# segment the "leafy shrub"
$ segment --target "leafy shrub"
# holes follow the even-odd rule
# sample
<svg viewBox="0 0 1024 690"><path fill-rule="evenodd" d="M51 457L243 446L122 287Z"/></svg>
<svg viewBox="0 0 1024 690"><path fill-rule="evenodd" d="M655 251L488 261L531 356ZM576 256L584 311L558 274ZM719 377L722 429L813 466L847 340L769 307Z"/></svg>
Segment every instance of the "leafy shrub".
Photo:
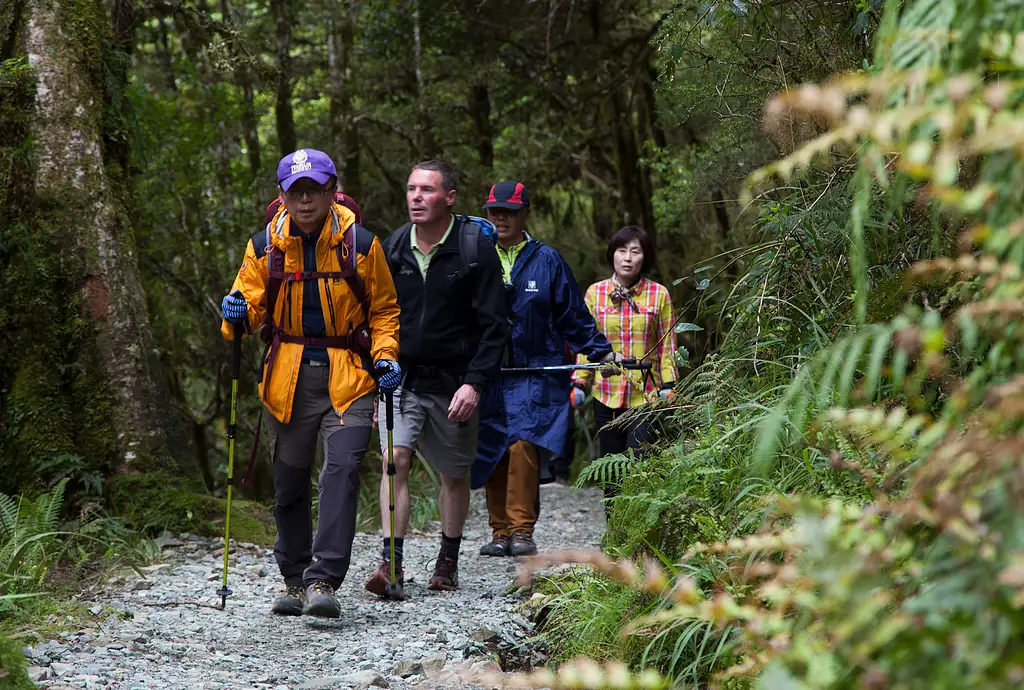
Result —
<svg viewBox="0 0 1024 690"><path fill-rule="evenodd" d="M753 175L753 185L774 179L802 190L780 195L762 218L767 238L720 313L730 327L719 354L731 364L732 388L709 400L706 369L692 373L675 406L687 432L675 446L646 461L625 484L611 518L619 553L672 553L668 574L652 559L642 571L599 555L571 554L635 593L662 602L644 616L622 616L624 635L643 638L709 625L721 647L713 657L691 651L684 660L650 653L638 658L625 643L616 652L637 670L661 670L665 685L776 688L1018 688L1024 681L1024 480L1020 465L1024 419L1023 349L1024 155L1022 132L1024 11L1019 0L992 2L886 2L872 69L785 92L766 109L766 125L780 136L811 120L821 133L796 146L793 154ZM589 665L588 687L638 687L656 680ZM832 201L820 217L813 202L793 221L795 202L814 187ZM521 681L571 688L573 679L544 675ZM697 516L717 518L717 535L709 536ZM705 674L679 672L697 662ZM955 259L937 254L960 247Z"/></svg>

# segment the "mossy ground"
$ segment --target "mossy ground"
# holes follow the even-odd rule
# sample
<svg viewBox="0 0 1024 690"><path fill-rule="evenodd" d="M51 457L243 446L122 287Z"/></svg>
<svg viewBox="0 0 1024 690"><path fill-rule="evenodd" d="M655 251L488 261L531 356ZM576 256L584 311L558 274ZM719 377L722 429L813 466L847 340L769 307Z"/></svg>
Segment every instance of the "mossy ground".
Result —
<svg viewBox="0 0 1024 690"><path fill-rule="evenodd" d="M186 532L208 537L223 536L226 500L196 491L177 478L161 473L118 476L110 481L110 501L115 512L133 529L154 534L166 530L172 533ZM268 546L273 544L275 533L272 509L262 503L233 499L231 505L231 537L238 541Z"/></svg>

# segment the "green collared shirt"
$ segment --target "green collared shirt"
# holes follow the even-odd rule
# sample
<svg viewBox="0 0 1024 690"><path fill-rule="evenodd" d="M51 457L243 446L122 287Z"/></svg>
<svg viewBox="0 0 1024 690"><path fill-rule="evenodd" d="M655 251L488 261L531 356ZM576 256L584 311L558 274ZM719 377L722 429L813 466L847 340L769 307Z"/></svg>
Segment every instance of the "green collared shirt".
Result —
<svg viewBox="0 0 1024 690"><path fill-rule="evenodd" d="M445 242L451 233L455 220L455 216L451 215L449 226L439 241L431 248L429 252L424 253L420 248L417 239L417 226L413 223L410 234L411 249L419 267L421 275L424 281L426 280L427 270L432 259L436 252L437 248Z"/></svg>
<svg viewBox="0 0 1024 690"><path fill-rule="evenodd" d="M499 245L496 246L502 269L503 282L507 284L511 282L511 276L517 257L530 239L529 234L523 231L523 240L519 243L507 249L503 248Z"/></svg>

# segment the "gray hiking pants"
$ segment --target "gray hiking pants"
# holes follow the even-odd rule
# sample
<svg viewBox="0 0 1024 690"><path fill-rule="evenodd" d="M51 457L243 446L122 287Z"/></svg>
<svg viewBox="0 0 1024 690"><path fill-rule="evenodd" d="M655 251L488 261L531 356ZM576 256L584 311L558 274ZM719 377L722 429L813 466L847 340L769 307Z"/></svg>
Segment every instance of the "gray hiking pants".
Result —
<svg viewBox="0 0 1024 690"><path fill-rule="evenodd" d="M329 366L303 360L296 385L291 421L284 425L271 416L269 422L276 502L275 515L277 534L274 551L282 575L287 585L308 585L321 580L336 588L343 582L349 567L354 534L360 483L360 465L370 439L374 402L372 393L355 401L340 418L333 408L329 392ZM319 478L319 517L315 537L312 532L311 475L318 437L323 441L324 459Z"/></svg>

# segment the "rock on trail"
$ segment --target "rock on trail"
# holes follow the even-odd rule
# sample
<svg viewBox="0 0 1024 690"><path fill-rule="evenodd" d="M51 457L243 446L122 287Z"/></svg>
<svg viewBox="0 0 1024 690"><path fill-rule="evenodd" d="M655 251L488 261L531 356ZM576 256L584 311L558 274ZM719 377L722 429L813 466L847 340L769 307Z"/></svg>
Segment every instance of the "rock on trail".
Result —
<svg viewBox="0 0 1024 690"><path fill-rule="evenodd" d="M222 612L216 594L222 573L222 544L188 535L162 537L163 561L143 569L145 576L116 577L86 602L96 626L25 648L30 676L41 688L149 688L305 690L319 688L476 688L465 671L490 672L545 662L544 652L533 639L531 625L518 610L524 595L515 591L516 559L479 557L478 549L490 539L482 493L475 491L460 558L460 588L455 592L429 592L424 588L439 546L439 527L427 536L411 534L405 539L406 602L381 601L361 588L365 579L378 564L381 542L379 534L356 535L352 568L337 595L344 611L340 620L273 616L269 611L271 601L283 588L271 550L238 543L230 553L229 582L233 592ZM598 546L605 522L598 489L573 490L553 483L541 488L542 509L536 535L540 550Z"/></svg>

